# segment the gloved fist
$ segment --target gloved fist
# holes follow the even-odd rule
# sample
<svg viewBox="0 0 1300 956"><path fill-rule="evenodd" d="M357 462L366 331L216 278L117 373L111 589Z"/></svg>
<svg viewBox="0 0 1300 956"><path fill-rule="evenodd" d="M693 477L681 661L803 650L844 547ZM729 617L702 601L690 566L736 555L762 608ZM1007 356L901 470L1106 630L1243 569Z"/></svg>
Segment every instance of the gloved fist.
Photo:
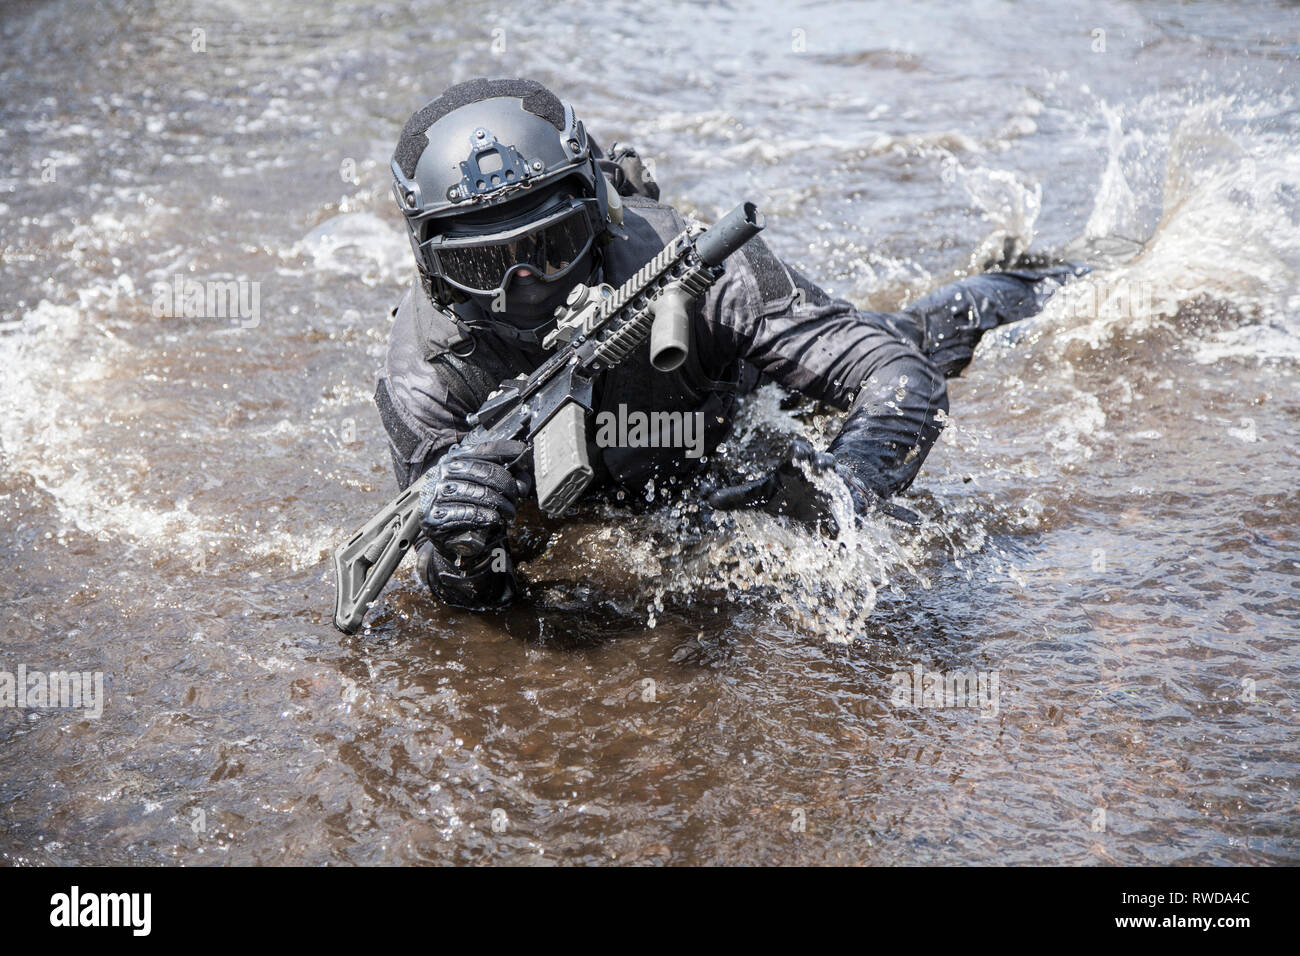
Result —
<svg viewBox="0 0 1300 956"><path fill-rule="evenodd" d="M518 502L531 491L531 479L527 473L517 476L509 470L526 454L527 444L517 441L498 441L482 445L469 452L453 446L423 479L425 483L420 500L423 531L431 543L444 554L471 558L482 555L504 536L515 515Z"/></svg>
<svg viewBox="0 0 1300 956"><path fill-rule="evenodd" d="M808 525L825 524L833 535L838 533L838 525L831 513L830 497L814 484L809 476L835 470L836 458L827 452L817 452L807 440L797 439L793 444L789 457L767 477L737 485L712 491L706 498L708 505L718 510L732 510L742 508L760 508L770 514L790 517Z"/></svg>
<svg viewBox="0 0 1300 956"><path fill-rule="evenodd" d="M789 517L810 526L823 525L833 535L839 535L839 525L832 513L830 496L813 482L811 476L834 472L848 487L855 514L863 515L876 510L914 527L920 526L921 518L909 510L885 501L829 452L818 452L805 439L795 439L788 459L765 478L713 491L706 496L706 503L716 510L732 510L742 508L759 508L772 515Z"/></svg>

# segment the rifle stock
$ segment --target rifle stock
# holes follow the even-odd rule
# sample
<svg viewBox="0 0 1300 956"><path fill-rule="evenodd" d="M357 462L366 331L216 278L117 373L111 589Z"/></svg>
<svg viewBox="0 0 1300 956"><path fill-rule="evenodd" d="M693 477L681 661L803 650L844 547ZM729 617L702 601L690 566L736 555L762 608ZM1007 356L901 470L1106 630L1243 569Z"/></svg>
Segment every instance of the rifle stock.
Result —
<svg viewBox="0 0 1300 956"><path fill-rule="evenodd" d="M367 610L418 537L420 528L420 485L418 481L398 494L363 527L333 553L332 559L336 588L334 623L343 633L352 634L359 629Z"/></svg>

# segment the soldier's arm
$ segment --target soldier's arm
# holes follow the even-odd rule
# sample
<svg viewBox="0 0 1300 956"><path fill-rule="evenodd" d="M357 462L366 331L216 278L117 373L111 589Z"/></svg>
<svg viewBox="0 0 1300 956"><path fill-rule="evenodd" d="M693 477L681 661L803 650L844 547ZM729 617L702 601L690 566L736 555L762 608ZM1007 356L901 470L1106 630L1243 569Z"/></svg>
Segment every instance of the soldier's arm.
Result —
<svg viewBox="0 0 1300 956"><path fill-rule="evenodd" d="M910 486L938 435L948 406L944 375L921 349L920 337L911 316L860 311L845 301L832 298L792 267L781 262L760 239L754 239L728 264L727 273L709 293L701 314L700 349L719 360L726 355L740 357L783 386L850 413L828 449L860 483L884 498Z"/></svg>
<svg viewBox="0 0 1300 956"><path fill-rule="evenodd" d="M422 292L414 286L397 310L385 365L377 382L375 401L386 432L398 485L406 489L439 461L448 449L470 430L465 417L480 406L485 377L451 355L429 357L417 334L409 298ZM416 554L417 572L436 597L459 608L482 609L507 605L517 593L514 562L504 540L477 559L467 561L441 551L423 539Z"/></svg>

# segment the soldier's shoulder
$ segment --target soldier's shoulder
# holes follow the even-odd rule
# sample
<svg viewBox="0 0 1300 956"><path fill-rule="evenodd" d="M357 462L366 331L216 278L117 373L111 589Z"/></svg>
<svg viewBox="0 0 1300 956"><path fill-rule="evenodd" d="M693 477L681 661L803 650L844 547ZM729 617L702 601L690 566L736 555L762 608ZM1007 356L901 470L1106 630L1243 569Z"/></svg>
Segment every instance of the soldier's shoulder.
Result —
<svg viewBox="0 0 1300 956"><path fill-rule="evenodd" d="M621 282L636 272L667 243L686 228L686 220L674 207L650 198L638 195L623 198L623 222L603 247L606 269L607 281Z"/></svg>
<svg viewBox="0 0 1300 956"><path fill-rule="evenodd" d="M634 229L643 224L659 233L666 232L670 234L665 238L670 238L686 227L686 219L677 209L668 204L646 196L634 195L622 198L624 225L624 229Z"/></svg>
<svg viewBox="0 0 1300 956"><path fill-rule="evenodd" d="M398 349L408 353L410 358L429 362L446 355L465 351L467 337L464 331L446 311L435 306L426 293L417 276L411 283L397 305L391 312L394 322L390 338L389 354Z"/></svg>

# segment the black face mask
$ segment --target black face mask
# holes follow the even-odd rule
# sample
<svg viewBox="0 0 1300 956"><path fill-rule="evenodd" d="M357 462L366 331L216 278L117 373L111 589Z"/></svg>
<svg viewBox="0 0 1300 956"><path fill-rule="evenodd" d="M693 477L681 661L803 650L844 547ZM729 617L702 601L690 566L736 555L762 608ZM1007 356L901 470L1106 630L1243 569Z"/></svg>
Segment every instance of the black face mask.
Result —
<svg viewBox="0 0 1300 956"><path fill-rule="evenodd" d="M460 217L445 231L432 234L419 247L425 268L453 294L468 298L478 309L470 324L490 327L512 338L530 341L550 322L576 283L590 281L598 261L596 246L595 200L575 197L571 185L562 185L510 207Z"/></svg>
<svg viewBox="0 0 1300 956"><path fill-rule="evenodd" d="M592 251L588 249L568 273L564 281L545 282L534 275L522 276L517 273L510 276L503 290L495 295L475 294L470 296L482 314L484 324L504 326L509 329L524 331L536 329L552 321L556 309L564 304L571 289L579 283L590 281L594 271L594 257Z"/></svg>

